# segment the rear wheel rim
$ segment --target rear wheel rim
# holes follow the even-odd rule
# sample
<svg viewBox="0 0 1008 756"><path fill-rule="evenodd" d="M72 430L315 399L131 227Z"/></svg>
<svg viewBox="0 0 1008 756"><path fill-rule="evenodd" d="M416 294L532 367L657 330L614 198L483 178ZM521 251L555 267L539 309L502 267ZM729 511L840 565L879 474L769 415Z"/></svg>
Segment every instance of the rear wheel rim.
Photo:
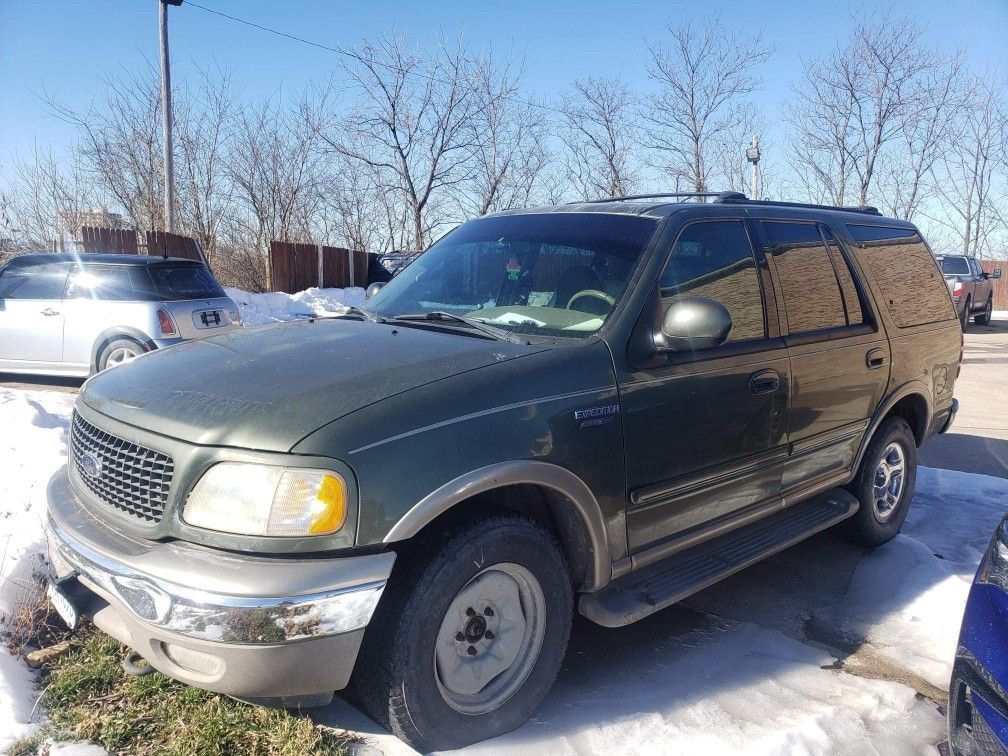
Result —
<svg viewBox="0 0 1008 756"><path fill-rule="evenodd" d="M537 661L545 634L546 605L543 590L535 576L525 567L512 563L500 563L484 569L460 589L445 613L436 639L434 665L435 678L439 692L446 703L461 714L475 715L490 713L505 704L525 682Z"/></svg>
<svg viewBox="0 0 1008 756"><path fill-rule="evenodd" d="M875 516L881 522L886 522L891 518L898 507L905 487L906 465L906 454L901 445L894 441L887 445L881 456L872 480L872 499Z"/></svg>
<svg viewBox="0 0 1008 756"><path fill-rule="evenodd" d="M106 361L106 367L112 367L128 363L137 357L139 353L135 348L129 347L120 347L113 350L110 353Z"/></svg>

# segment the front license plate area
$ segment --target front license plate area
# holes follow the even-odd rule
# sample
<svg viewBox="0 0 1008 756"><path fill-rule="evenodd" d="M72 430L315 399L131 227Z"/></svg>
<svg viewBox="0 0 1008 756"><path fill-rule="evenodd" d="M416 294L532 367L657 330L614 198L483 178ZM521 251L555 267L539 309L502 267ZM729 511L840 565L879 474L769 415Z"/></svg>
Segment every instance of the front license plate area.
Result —
<svg viewBox="0 0 1008 756"><path fill-rule="evenodd" d="M47 585L46 594L57 613L71 630L75 629L79 619L79 609L73 597L75 593L79 593L81 587L75 576L70 576L59 581L49 581Z"/></svg>

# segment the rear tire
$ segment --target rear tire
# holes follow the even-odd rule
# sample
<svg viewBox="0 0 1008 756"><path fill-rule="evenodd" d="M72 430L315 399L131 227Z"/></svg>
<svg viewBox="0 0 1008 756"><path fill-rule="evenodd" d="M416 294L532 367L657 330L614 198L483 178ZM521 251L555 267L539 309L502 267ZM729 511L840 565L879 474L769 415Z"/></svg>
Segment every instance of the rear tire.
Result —
<svg viewBox="0 0 1008 756"><path fill-rule="evenodd" d="M408 546L409 553L401 555L385 593L367 629L351 684L366 713L419 752L458 748L511 731L524 723L535 711L553 684L566 650L573 611L573 589L566 562L554 537L533 521L507 512L487 518L468 520Z"/></svg>
<svg viewBox="0 0 1008 756"><path fill-rule="evenodd" d="M960 322L962 331L965 332L967 328L971 316L970 312L972 305L968 296L963 305L963 309L960 318Z"/></svg>
<svg viewBox="0 0 1008 756"><path fill-rule="evenodd" d="M974 321L977 325L981 325L985 326L989 324L992 318L993 307L992 304L992 297L989 297L986 303L984 311L982 314L975 317Z"/></svg>
<svg viewBox="0 0 1008 756"><path fill-rule="evenodd" d="M116 339L105 346L98 355L97 368L99 373L110 367L114 367L131 361L146 351L143 345L137 340L126 337Z"/></svg>
<svg viewBox="0 0 1008 756"><path fill-rule="evenodd" d="M886 419L871 439L857 474L848 489L861 502L858 512L844 523L845 535L854 542L869 547L876 547L889 541L897 535L907 515L915 486L917 459L916 442L909 426L902 418L893 416Z"/></svg>

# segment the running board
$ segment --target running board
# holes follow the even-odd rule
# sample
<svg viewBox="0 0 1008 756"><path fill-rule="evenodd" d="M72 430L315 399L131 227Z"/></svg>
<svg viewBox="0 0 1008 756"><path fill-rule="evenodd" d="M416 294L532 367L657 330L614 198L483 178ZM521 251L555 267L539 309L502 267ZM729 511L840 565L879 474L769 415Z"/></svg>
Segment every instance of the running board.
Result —
<svg viewBox="0 0 1008 756"><path fill-rule="evenodd" d="M837 523L856 513L859 507L858 499L844 489L834 488L809 500L785 509L618 578L599 591L581 596L578 607L582 615L605 627L618 627L630 624L683 599L722 579Z"/></svg>

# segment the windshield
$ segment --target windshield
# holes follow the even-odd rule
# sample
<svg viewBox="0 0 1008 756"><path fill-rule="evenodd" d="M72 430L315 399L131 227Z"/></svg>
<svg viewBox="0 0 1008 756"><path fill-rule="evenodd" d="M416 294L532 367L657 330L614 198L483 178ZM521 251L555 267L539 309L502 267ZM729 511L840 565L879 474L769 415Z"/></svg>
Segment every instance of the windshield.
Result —
<svg viewBox="0 0 1008 756"><path fill-rule="evenodd" d="M151 265L149 270L157 298L165 301L225 297L225 293L207 268L201 265Z"/></svg>
<svg viewBox="0 0 1008 756"><path fill-rule="evenodd" d="M943 274L958 275L969 275L969 270L966 258L960 257L946 257L941 259L941 267Z"/></svg>
<svg viewBox="0 0 1008 756"><path fill-rule="evenodd" d="M511 332L556 336L584 337L598 330L625 293L627 282L658 223L653 219L624 215L556 213L490 217L470 221L447 235L396 276L366 304L373 313L387 317L440 311L473 318Z"/></svg>

